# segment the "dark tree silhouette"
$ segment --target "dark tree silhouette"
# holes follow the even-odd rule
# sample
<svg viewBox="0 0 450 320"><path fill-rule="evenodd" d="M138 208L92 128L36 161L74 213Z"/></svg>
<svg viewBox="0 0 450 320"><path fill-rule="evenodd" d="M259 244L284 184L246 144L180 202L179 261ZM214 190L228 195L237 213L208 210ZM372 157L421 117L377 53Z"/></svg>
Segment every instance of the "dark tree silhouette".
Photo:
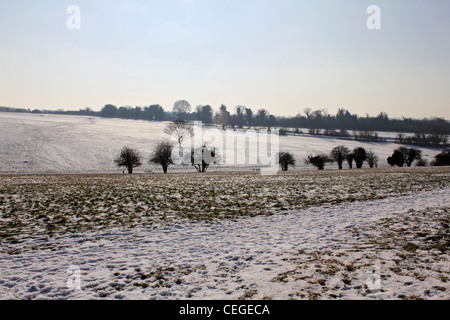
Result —
<svg viewBox="0 0 450 320"><path fill-rule="evenodd" d="M351 169L353 168L354 155L355 156L353 152L352 152L350 153L346 156L346 158L347 162L350 170Z"/></svg>
<svg viewBox="0 0 450 320"><path fill-rule="evenodd" d="M446 151L442 151L440 154L436 155L434 161L430 164L433 166L450 166L450 150L444 150Z"/></svg>
<svg viewBox="0 0 450 320"><path fill-rule="evenodd" d="M367 151L367 161L369 165L370 168L373 168L378 166L378 162L379 158L373 151L369 151L368 153Z"/></svg>
<svg viewBox="0 0 450 320"><path fill-rule="evenodd" d="M129 174L132 174L135 167L137 167L141 166L141 158L139 154L135 149L128 147L127 147L122 148L120 155L113 161L120 167L126 167L128 171Z"/></svg>
<svg viewBox="0 0 450 320"><path fill-rule="evenodd" d="M225 130L229 122L230 118L230 113L227 109L226 105L222 104L220 108L219 112L216 113L215 118L215 123L218 125L222 126L222 129Z"/></svg>
<svg viewBox="0 0 450 320"><path fill-rule="evenodd" d="M420 160L421 159L422 151L418 149L413 148L399 147L397 150L402 154L404 162L408 167L411 167L412 163L416 160Z"/></svg>
<svg viewBox="0 0 450 320"><path fill-rule="evenodd" d="M388 164L392 166L394 166L403 167L404 163L404 158L402 153L398 150L394 150L392 156L388 157L387 160Z"/></svg>
<svg viewBox="0 0 450 320"><path fill-rule="evenodd" d="M197 107L197 119L205 124L209 124L213 123L213 111L210 105L200 106L202 105L198 106Z"/></svg>
<svg viewBox="0 0 450 320"><path fill-rule="evenodd" d="M333 148L330 154L331 158L332 159L336 162L337 162L339 169L342 169L342 165L343 163L347 158L350 153L350 151L347 147L343 146L338 146L334 148Z"/></svg>
<svg viewBox="0 0 450 320"><path fill-rule="evenodd" d="M258 126L264 127L268 126L269 112L265 109L259 109L257 112L255 119L255 124Z"/></svg>
<svg viewBox="0 0 450 320"><path fill-rule="evenodd" d="M170 143L166 141L162 141L156 146L151 157L149 161L150 163L159 164L162 166L164 174L165 173L167 173L169 165L173 164L172 159L172 155L173 145Z"/></svg>
<svg viewBox="0 0 450 320"><path fill-rule="evenodd" d="M254 117L253 112L251 108L245 108L245 120L247 124L248 127L252 127L254 124Z"/></svg>
<svg viewBox="0 0 450 320"><path fill-rule="evenodd" d="M279 163L281 167L282 171L288 171L288 169L289 165L293 166L295 165L295 161L294 157L291 153L287 152L280 152L279 155Z"/></svg>
<svg viewBox="0 0 450 320"><path fill-rule="evenodd" d="M114 118L119 116L118 108L115 106L110 104L106 104L100 112L100 116L103 117L110 118Z"/></svg>
<svg viewBox="0 0 450 320"><path fill-rule="evenodd" d="M243 106L239 105L235 107L236 113L236 125L238 128L242 128L245 122L245 112L246 108Z"/></svg>
<svg viewBox="0 0 450 320"><path fill-rule="evenodd" d="M357 168L362 168L363 163L366 159L367 158L367 154L365 149L361 147L357 147L359 148L355 148L353 152L354 156L354 160Z"/></svg>
<svg viewBox="0 0 450 320"><path fill-rule="evenodd" d="M306 158L305 163L307 164L311 164L318 168L320 170L324 170L325 164L328 162L332 162L332 160L325 154L320 154L316 155L310 155Z"/></svg>
<svg viewBox="0 0 450 320"><path fill-rule="evenodd" d="M192 149L191 156L191 163L199 173L203 173L207 171L210 165L216 162L218 155L214 147L206 146L208 145L204 145L200 148L196 149L197 150Z"/></svg>

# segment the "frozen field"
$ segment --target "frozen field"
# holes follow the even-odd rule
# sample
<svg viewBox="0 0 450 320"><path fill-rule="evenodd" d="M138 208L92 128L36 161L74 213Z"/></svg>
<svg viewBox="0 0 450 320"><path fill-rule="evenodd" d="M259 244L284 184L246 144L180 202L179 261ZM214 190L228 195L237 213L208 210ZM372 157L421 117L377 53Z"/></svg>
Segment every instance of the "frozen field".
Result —
<svg viewBox="0 0 450 320"><path fill-rule="evenodd" d="M257 173L213 173L202 175L193 173L129 175L6 175L0 176L0 240L0 299L428 299L450 299L449 218L449 193L450 169L444 168L381 169L348 171L294 171L273 176L262 176ZM74 288L73 276L79 274L80 289Z"/></svg>
<svg viewBox="0 0 450 320"><path fill-rule="evenodd" d="M167 123L116 119L106 119L93 117L46 115L11 113L0 112L0 173L121 173L122 169L116 167L113 162L123 146L133 146L144 156L143 166L137 168L137 172L151 171L162 172L161 168L147 163L154 146L162 139L169 137L163 133ZM379 157L379 167L387 166L386 160L399 145L392 143L367 143L348 140L335 139L328 137L305 136L280 136L280 151L288 151L293 153L297 161L297 168L302 169L306 168L303 161L310 153L319 152L329 153L334 146L344 145L351 149L362 146L368 151L372 149ZM429 162L442 150L422 148L423 158ZM236 167L212 166L209 171L238 170ZM171 166L168 171L193 171L191 167L179 167ZM333 168L337 165L328 165L327 168Z"/></svg>

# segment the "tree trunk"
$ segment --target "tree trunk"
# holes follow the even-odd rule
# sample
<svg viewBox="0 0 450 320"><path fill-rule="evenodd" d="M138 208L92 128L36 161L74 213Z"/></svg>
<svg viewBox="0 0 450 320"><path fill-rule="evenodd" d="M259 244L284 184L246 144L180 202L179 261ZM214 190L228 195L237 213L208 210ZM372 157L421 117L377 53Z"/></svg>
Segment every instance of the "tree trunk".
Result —
<svg viewBox="0 0 450 320"><path fill-rule="evenodd" d="M133 173L133 168L134 167L130 166L128 168L128 173L131 174Z"/></svg>

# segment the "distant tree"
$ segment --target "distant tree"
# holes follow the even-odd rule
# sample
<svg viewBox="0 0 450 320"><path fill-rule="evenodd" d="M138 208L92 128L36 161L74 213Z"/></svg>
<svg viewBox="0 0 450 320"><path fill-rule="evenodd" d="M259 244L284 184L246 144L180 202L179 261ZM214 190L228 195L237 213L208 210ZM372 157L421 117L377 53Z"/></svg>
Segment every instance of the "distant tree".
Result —
<svg viewBox="0 0 450 320"><path fill-rule="evenodd" d="M366 159L367 158L367 154L365 149L361 147L357 147L359 148L355 148L353 152L354 156L354 160L357 168L362 168L363 163Z"/></svg>
<svg viewBox="0 0 450 320"><path fill-rule="evenodd" d="M197 106L197 119L203 123L205 124L209 124L213 123L213 111L210 105L205 105L207 106Z"/></svg>
<svg viewBox="0 0 450 320"><path fill-rule="evenodd" d="M431 145L437 147L441 145L446 145L448 140L447 133L446 125L447 125L445 120L438 118L434 120L436 121L435 122L431 127L430 134L428 137L428 139Z"/></svg>
<svg viewBox="0 0 450 320"><path fill-rule="evenodd" d="M121 149L120 155L113 161L120 167L126 167L128 171L129 174L132 174L135 167L137 167L141 166L141 157L138 152L134 149L129 147L125 147Z"/></svg>
<svg viewBox="0 0 450 320"><path fill-rule="evenodd" d="M346 157L347 162L349 167L349 169L352 169L353 168L353 164L354 158L355 156L353 152L350 152Z"/></svg>
<svg viewBox="0 0 450 320"><path fill-rule="evenodd" d="M254 121L253 112L251 108L245 108L245 119L248 127L252 127L254 125Z"/></svg>
<svg viewBox="0 0 450 320"><path fill-rule="evenodd" d="M147 120L155 120L160 121L164 119L164 109L159 105L151 105L149 106L144 108L143 113L143 118Z"/></svg>
<svg viewBox="0 0 450 320"><path fill-rule="evenodd" d="M277 126L277 120L275 116L271 115L269 115L267 122L268 129L272 128L273 127Z"/></svg>
<svg viewBox="0 0 450 320"><path fill-rule="evenodd" d="M310 155L306 158L305 163L307 164L311 164L318 168L320 170L324 170L325 164L328 162L332 162L328 155L324 154L320 154L316 155Z"/></svg>
<svg viewBox="0 0 450 320"><path fill-rule="evenodd" d="M132 108L128 107L120 106L117 112L117 116L122 119L127 119L131 118L131 114L130 109Z"/></svg>
<svg viewBox="0 0 450 320"><path fill-rule="evenodd" d="M259 109L257 112L255 119L256 125L259 126L264 127L268 126L268 120L269 114L267 110L265 109Z"/></svg>
<svg viewBox="0 0 450 320"><path fill-rule="evenodd" d="M304 110L303 110L307 118L307 119L311 119L312 111L312 109L310 108L304 108Z"/></svg>
<svg viewBox="0 0 450 320"><path fill-rule="evenodd" d="M392 156L388 157L387 160L388 164L392 166L394 166L403 167L404 163L405 163L403 155L399 150L394 150Z"/></svg>
<svg viewBox="0 0 450 320"><path fill-rule="evenodd" d="M227 109L226 105L222 104L219 111L216 115L216 123L222 126L222 129L225 130L227 126L230 119L230 112L227 111Z"/></svg>
<svg viewBox="0 0 450 320"><path fill-rule="evenodd" d="M370 168L373 168L378 166L378 162L379 158L373 151L369 151L368 153L367 151L367 161L369 165Z"/></svg>
<svg viewBox="0 0 450 320"><path fill-rule="evenodd" d="M184 139L185 138L190 135L192 136L193 134L193 129L192 125L183 120L175 120L168 124L164 130L165 133L169 135L174 136L179 144L181 144Z"/></svg>
<svg viewBox="0 0 450 320"><path fill-rule="evenodd" d="M424 159L421 159L417 160L415 165L418 167L424 167L428 165L428 162Z"/></svg>
<svg viewBox="0 0 450 320"><path fill-rule="evenodd" d="M337 162L339 169L342 169L342 165L343 163L347 158L350 153L350 151L347 147L343 146L338 146L334 148L333 148L330 154L331 159L332 159L336 162Z"/></svg>
<svg viewBox="0 0 450 320"><path fill-rule="evenodd" d="M411 167L412 163L416 160L420 160L421 159L422 151L418 149L412 148L400 147L396 150L401 153L403 157L403 163L407 165L409 167Z"/></svg>
<svg viewBox="0 0 450 320"><path fill-rule="evenodd" d="M191 163L199 173L203 173L207 171L210 165L216 162L218 155L214 147L207 146L205 143L201 148L196 149L192 149L191 156Z"/></svg>
<svg viewBox="0 0 450 320"><path fill-rule="evenodd" d="M186 119L187 114L191 111L191 106L188 101L184 100L180 100L175 102L173 108L172 112L180 119Z"/></svg>
<svg viewBox="0 0 450 320"><path fill-rule="evenodd" d="M236 125L238 128L242 128L245 122L245 112L246 108L243 106L239 105L235 107L236 113Z"/></svg>
<svg viewBox="0 0 450 320"><path fill-rule="evenodd" d="M293 155L291 153L287 152L280 152L279 155L279 163L281 167L282 171L288 171L289 164L290 165L295 166L295 159Z"/></svg>
<svg viewBox="0 0 450 320"><path fill-rule="evenodd" d="M179 154L181 158L183 155L182 143L185 138L189 136L192 136L194 132L192 125L191 125L185 121L180 119L178 119L167 125L167 126L164 130L164 132L170 136L173 136L176 140L178 144Z"/></svg>
<svg viewBox="0 0 450 320"><path fill-rule="evenodd" d="M116 106L109 104L108 104L104 106L100 112L100 115L101 117L112 118L118 117L118 109Z"/></svg>
<svg viewBox="0 0 450 320"><path fill-rule="evenodd" d="M434 161L430 164L433 166L450 166L450 150L445 150L447 151L442 151L442 152L436 155Z"/></svg>
<svg viewBox="0 0 450 320"><path fill-rule="evenodd" d="M406 162L407 166L410 167L415 160L421 160L422 158L422 151L418 149L412 148L411 147L408 151Z"/></svg>
<svg viewBox="0 0 450 320"><path fill-rule="evenodd" d="M169 142L165 141L161 141L163 142L158 143L153 152L149 161L150 163L159 164L162 166L164 174L165 173L167 173L169 165L173 164L172 159L172 155L173 145Z"/></svg>

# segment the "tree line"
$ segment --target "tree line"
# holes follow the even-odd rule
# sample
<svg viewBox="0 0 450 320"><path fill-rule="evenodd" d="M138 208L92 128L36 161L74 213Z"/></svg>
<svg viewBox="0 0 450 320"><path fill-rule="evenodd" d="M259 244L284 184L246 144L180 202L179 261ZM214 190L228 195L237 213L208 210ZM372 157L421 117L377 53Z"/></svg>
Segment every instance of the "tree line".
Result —
<svg viewBox="0 0 450 320"><path fill-rule="evenodd" d="M437 146L443 146L447 144L447 137L450 133L450 121L440 118L411 119L413 118L392 119L383 111L373 118L368 115L361 117L342 108L338 110L336 114L330 114L324 109L314 110L310 108L306 108L295 116L287 117L272 115L265 108L255 109L240 105L230 108L223 104L216 111L209 105L199 105L193 108L187 100L179 100L174 103L171 111L167 111L158 103L143 107L117 106L110 104L105 105L100 111L94 111L89 107L75 111L58 110L54 111L46 111L0 107L0 111L78 115L96 116L108 118L116 118L155 121L171 121L177 119L187 121L201 121L207 125L217 125L223 128L265 127L269 128L274 127L294 129L307 128L309 134L316 134L346 137L352 136L357 140L368 141L375 141L379 139L374 131L387 131L415 134L411 136L398 135L398 141L401 142ZM353 136L348 132L353 131Z"/></svg>
<svg viewBox="0 0 450 320"><path fill-rule="evenodd" d="M378 167L379 157L372 151L367 151L362 147L357 147L352 151L346 147L341 145L333 148L329 154L322 153L307 156L304 164L316 166L319 170L324 170L326 163L337 163L339 171L343 169L343 164L347 162L349 170L353 168L353 163L359 169L363 167L365 161L371 169ZM406 167L411 167L414 162L416 166L427 166L428 164L422 157L422 151L415 148L399 147L392 152L394 153L385 160L391 166ZM279 160L281 169L286 172L290 166L294 166L296 162L293 154L286 152L280 152ZM450 150L444 150L436 156L430 164L432 166L450 166Z"/></svg>
<svg viewBox="0 0 450 320"><path fill-rule="evenodd" d="M339 171L343 169L343 164L347 163L349 169L353 169L354 164L358 170L363 167L365 161L371 169L378 167L379 157L371 150L367 151L362 147L357 147L351 150L342 144L333 148L329 154L322 153L308 155L305 160L305 164L314 166L323 171L327 163L337 163ZM186 121L180 120L175 120L165 127L164 132L170 136L175 137L176 144L172 143L167 140L162 140L157 144L148 160L149 163L154 164L161 165L164 173L167 173L169 166L174 164L173 159L174 151L181 159L185 151L181 148L184 138L188 135L192 135L194 129ZM406 166L410 168L415 161L417 166L426 166L427 162L422 157L422 150L414 148L398 147L386 160L389 165L401 167ZM199 172L206 172L210 165L214 163L218 159L215 148L204 144L199 148L190 150L190 164ZM127 168L129 174L133 174L133 169L142 165L142 157L137 150L129 147L123 147L119 155L114 161L118 166ZM293 154L289 152L283 151L278 154L279 165L282 171L288 171L289 167L295 166L296 160ZM438 154L432 162L431 166L446 166L450 165L450 150L446 150Z"/></svg>

